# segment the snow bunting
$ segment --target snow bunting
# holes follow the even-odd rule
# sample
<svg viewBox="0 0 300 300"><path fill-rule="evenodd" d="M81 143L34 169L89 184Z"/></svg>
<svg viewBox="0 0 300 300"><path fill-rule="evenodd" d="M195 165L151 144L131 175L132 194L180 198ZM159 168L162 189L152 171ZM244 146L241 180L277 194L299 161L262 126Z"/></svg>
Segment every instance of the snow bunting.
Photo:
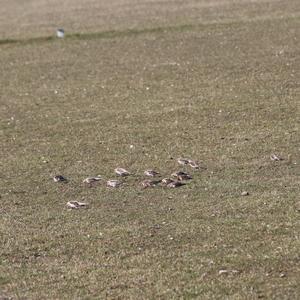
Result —
<svg viewBox="0 0 300 300"><path fill-rule="evenodd" d="M126 170L123 168L117 168L113 171L115 171L115 173L119 175L125 177L123 176L127 176L131 174Z"/></svg>
<svg viewBox="0 0 300 300"><path fill-rule="evenodd" d="M65 35L64 29L57 29L56 34L57 37L60 38L64 38L64 33Z"/></svg>
<svg viewBox="0 0 300 300"><path fill-rule="evenodd" d="M107 181L107 185L108 187L112 187L114 188L118 187L122 185L122 182L118 180L109 180Z"/></svg>
<svg viewBox="0 0 300 300"><path fill-rule="evenodd" d="M170 175L173 177L174 177L178 178L179 176L186 177L186 179L190 179L192 178L188 173L181 171L177 171L179 172L175 172Z"/></svg>
<svg viewBox="0 0 300 300"><path fill-rule="evenodd" d="M97 182L102 179L101 178L98 174L98 176L92 177L88 177L83 180L83 183L90 184Z"/></svg>
<svg viewBox="0 0 300 300"><path fill-rule="evenodd" d="M159 175L160 173L154 170L150 169L145 171L144 170L144 175L153 177Z"/></svg>
<svg viewBox="0 0 300 300"><path fill-rule="evenodd" d="M175 181L170 178L163 178L161 181L161 182L163 185L167 185Z"/></svg>
<svg viewBox="0 0 300 300"><path fill-rule="evenodd" d="M64 176L60 175L57 175L53 177L54 182L67 182L67 180Z"/></svg>
<svg viewBox="0 0 300 300"><path fill-rule="evenodd" d="M158 180L145 180L141 182L142 187L144 188L153 187L157 185L157 184L161 182Z"/></svg>
<svg viewBox="0 0 300 300"><path fill-rule="evenodd" d="M182 158L178 158L177 161L178 163L182 165L186 165L189 164L189 159Z"/></svg>
<svg viewBox="0 0 300 300"><path fill-rule="evenodd" d="M280 157L275 154L272 154L270 157L271 160L274 161L281 161L284 159Z"/></svg>
<svg viewBox="0 0 300 300"><path fill-rule="evenodd" d="M195 169L199 169L200 168L198 163L196 161L190 160L189 159L188 165L193 168Z"/></svg>
<svg viewBox="0 0 300 300"><path fill-rule="evenodd" d="M179 187L184 185L186 184L179 181L174 181L172 182L168 184L167 183L167 187L174 188Z"/></svg>
<svg viewBox="0 0 300 300"><path fill-rule="evenodd" d="M86 207L88 206L88 204L83 202L74 201L71 201L67 202L67 207L69 208L76 209Z"/></svg>

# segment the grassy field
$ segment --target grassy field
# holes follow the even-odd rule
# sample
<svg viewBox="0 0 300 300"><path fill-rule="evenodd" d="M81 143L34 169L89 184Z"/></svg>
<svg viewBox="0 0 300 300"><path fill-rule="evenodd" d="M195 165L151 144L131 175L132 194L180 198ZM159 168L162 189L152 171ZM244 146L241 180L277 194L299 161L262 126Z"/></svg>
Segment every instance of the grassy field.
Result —
<svg viewBox="0 0 300 300"><path fill-rule="evenodd" d="M105 1L66 1L61 6L59 1L26 1L26 6L14 0L1 5L0 34L0 242L0 299L299 299L300 295L300 214L299 183L300 165L299 102L300 6L297 0L283 1L207 1L131 1L127 0ZM194 179L179 189L158 187L141 190L139 183L146 168L155 168L166 176L179 169L190 171ZM98 186L88 188L81 183L85 177L100 174L105 179L116 178L113 171L118 166L126 168L133 173L119 189L107 189L104 179ZM199 160L206 169L195 171L178 166L176 159L183 156ZM65 206L70 199L89 203L88 209L70 210ZM62 174L70 180L67 184L54 183L52 176ZM56 27L65 27L66 39L55 39ZM283 161L271 161L272 153L282 157ZM245 190L249 195L241 196Z"/></svg>

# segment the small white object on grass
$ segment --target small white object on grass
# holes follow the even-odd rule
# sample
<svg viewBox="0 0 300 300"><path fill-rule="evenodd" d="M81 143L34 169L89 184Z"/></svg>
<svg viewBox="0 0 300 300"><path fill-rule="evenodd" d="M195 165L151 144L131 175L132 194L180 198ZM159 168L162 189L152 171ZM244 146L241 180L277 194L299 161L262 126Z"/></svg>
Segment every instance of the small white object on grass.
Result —
<svg viewBox="0 0 300 300"><path fill-rule="evenodd" d="M64 38L65 33L64 30L65 29L60 29L62 28L58 29L57 28L56 35L58 38Z"/></svg>
<svg viewBox="0 0 300 300"><path fill-rule="evenodd" d="M83 202L74 201L70 201L68 202L67 203L67 207L73 209L83 208L88 206L88 204Z"/></svg>
<svg viewBox="0 0 300 300"><path fill-rule="evenodd" d="M61 175L57 175L53 177L54 182L67 182L67 179Z"/></svg>
<svg viewBox="0 0 300 300"><path fill-rule="evenodd" d="M220 269L218 273L219 275L232 274L239 274L240 272L239 270L231 269L233 270L222 269L221 270Z"/></svg>
<svg viewBox="0 0 300 300"><path fill-rule="evenodd" d="M92 177L88 177L83 180L83 183L90 184L98 181L101 180L101 176L97 175L99 176Z"/></svg>
<svg viewBox="0 0 300 300"><path fill-rule="evenodd" d="M116 188L122 185L122 182L118 180L108 180L107 182L107 186L110 187Z"/></svg>
<svg viewBox="0 0 300 300"><path fill-rule="evenodd" d="M189 159L188 165L193 168L195 169L199 169L199 165L196 161L190 160Z"/></svg>
<svg viewBox="0 0 300 300"><path fill-rule="evenodd" d="M188 162L191 160L184 158L179 158L178 157L177 162L182 165L186 165L190 163Z"/></svg>
<svg viewBox="0 0 300 300"><path fill-rule="evenodd" d="M244 190L241 194L241 196L248 196L249 194L249 192L245 191Z"/></svg>
<svg viewBox="0 0 300 300"><path fill-rule="evenodd" d="M144 173L144 175L148 176L153 177L160 174L160 173L154 170L150 169L151 170L146 170Z"/></svg>
<svg viewBox="0 0 300 300"><path fill-rule="evenodd" d="M281 161L284 159L275 154L272 154L270 157L271 160L274 161Z"/></svg>
<svg viewBox="0 0 300 300"><path fill-rule="evenodd" d="M229 271L224 269L220 270L219 270L218 274L221 275L230 273L229 272Z"/></svg>

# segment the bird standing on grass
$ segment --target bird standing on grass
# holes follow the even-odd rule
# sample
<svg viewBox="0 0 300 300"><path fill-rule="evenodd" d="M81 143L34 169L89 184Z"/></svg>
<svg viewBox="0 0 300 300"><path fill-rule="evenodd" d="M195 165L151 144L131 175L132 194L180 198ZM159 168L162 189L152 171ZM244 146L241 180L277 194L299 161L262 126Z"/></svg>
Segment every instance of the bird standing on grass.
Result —
<svg viewBox="0 0 300 300"><path fill-rule="evenodd" d="M144 175L152 177L154 177L160 174L160 173L154 170L151 169L149 170L144 171Z"/></svg>
<svg viewBox="0 0 300 300"><path fill-rule="evenodd" d="M83 183L90 184L97 182L101 180L101 176L97 175L99 176L92 177L88 177L83 180Z"/></svg>
<svg viewBox="0 0 300 300"><path fill-rule="evenodd" d="M61 29L57 29L56 34L57 37L60 38L64 38L65 33L64 29L60 28Z"/></svg>
<svg viewBox="0 0 300 300"><path fill-rule="evenodd" d="M67 207L73 209L83 208L88 206L88 204L83 202L74 201L70 201L68 202L67 203Z"/></svg>
<svg viewBox="0 0 300 300"><path fill-rule="evenodd" d="M187 180L192 179L192 176L187 173L186 173L182 171L177 171L179 172L175 172L171 174L171 176L177 178L179 180Z"/></svg>
<svg viewBox="0 0 300 300"><path fill-rule="evenodd" d="M198 163L196 161L190 160L189 159L188 165L194 169L199 169L200 168Z"/></svg>
<svg viewBox="0 0 300 300"><path fill-rule="evenodd" d="M90 177L85 178L82 182L84 184L90 187L93 185L95 185L97 182L101 180L101 176L99 174L98 176Z"/></svg>
<svg viewBox="0 0 300 300"><path fill-rule="evenodd" d="M53 178L54 182L67 182L67 180L64 176L60 175L55 175Z"/></svg>
<svg viewBox="0 0 300 300"><path fill-rule="evenodd" d="M185 185L185 183L183 183L180 181L174 181L172 182L168 184L167 183L167 187L171 188L175 188Z"/></svg>
<svg viewBox="0 0 300 300"><path fill-rule="evenodd" d="M153 187L160 183L162 181L158 180L145 180L141 182L141 186L144 188Z"/></svg>
<svg viewBox="0 0 300 300"><path fill-rule="evenodd" d="M114 170L117 175L124 177L130 175L130 174L126 169L122 168L118 168L120 167L117 168Z"/></svg>
<svg viewBox="0 0 300 300"><path fill-rule="evenodd" d="M122 182L118 180L108 180L107 182L107 186L110 187L116 188L122 185Z"/></svg>
<svg viewBox="0 0 300 300"><path fill-rule="evenodd" d="M163 185L167 185L173 182L174 182L174 180L170 178L163 178L161 181L161 182Z"/></svg>
<svg viewBox="0 0 300 300"><path fill-rule="evenodd" d="M177 161L179 164L184 165L188 165L189 163L189 159L183 158L178 158Z"/></svg>

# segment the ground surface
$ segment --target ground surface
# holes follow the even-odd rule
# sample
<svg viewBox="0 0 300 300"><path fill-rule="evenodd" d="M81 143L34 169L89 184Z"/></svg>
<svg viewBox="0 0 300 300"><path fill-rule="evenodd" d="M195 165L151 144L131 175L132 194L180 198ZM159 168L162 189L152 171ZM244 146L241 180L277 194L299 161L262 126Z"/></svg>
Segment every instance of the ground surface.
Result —
<svg viewBox="0 0 300 300"><path fill-rule="evenodd" d="M193 299L298 299L300 295L299 152L299 48L300 5L298 0L266 1L90 1L26 1L26 5L14 0L1 5L0 34L0 167L0 298L27 299ZM192 172L194 179L185 186L176 190L157 188L141 190L137 184L144 168L155 168L165 175L180 168L174 159L181 156L191 157L201 161L208 169ZM134 173L121 189L109 190L102 184L89 189L81 183L86 176L100 174L107 179L114 178L113 169L118 166L125 167ZM88 210L67 210L66 201L83 199L90 204ZM52 38L57 27L64 27L68 37L62 41ZM50 177L61 173L71 180L66 184L56 184ZM269 156L274 153L283 157L282 161L271 161ZM243 191L249 192L249 196L240 196Z"/></svg>

